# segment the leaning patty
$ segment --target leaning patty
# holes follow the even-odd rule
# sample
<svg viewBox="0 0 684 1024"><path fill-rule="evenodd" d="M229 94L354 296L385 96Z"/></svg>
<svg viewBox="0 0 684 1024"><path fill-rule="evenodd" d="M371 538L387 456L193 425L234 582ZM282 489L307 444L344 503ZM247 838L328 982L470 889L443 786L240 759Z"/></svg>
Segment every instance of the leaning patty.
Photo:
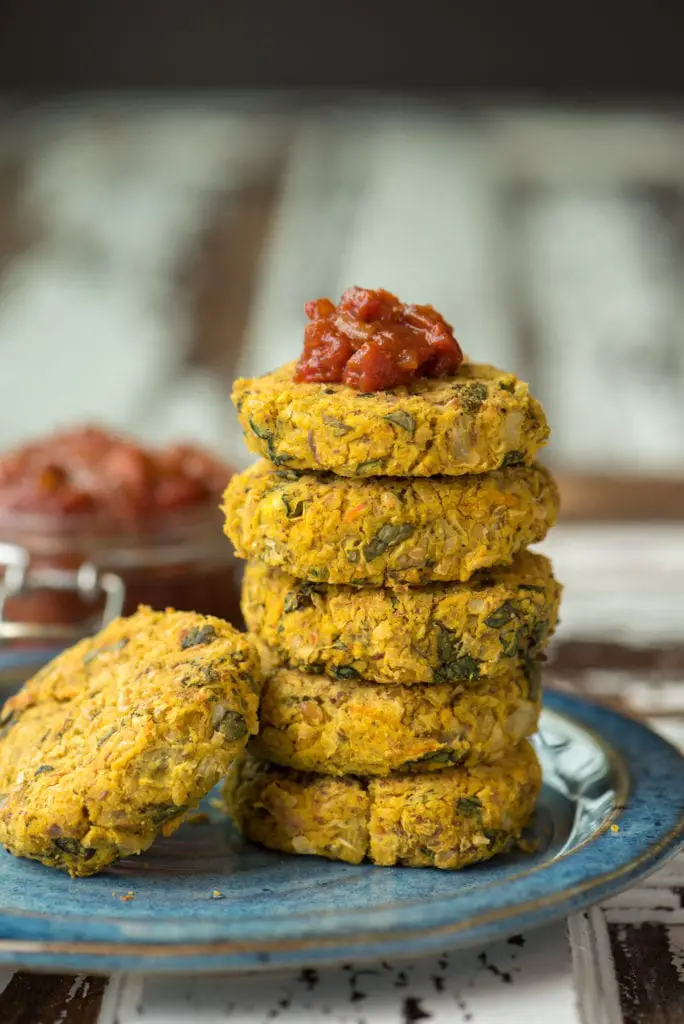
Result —
<svg viewBox="0 0 684 1024"><path fill-rule="evenodd" d="M143 608L129 618L116 620L95 637L81 641L45 667L3 706L0 724L0 841L15 855L36 859L75 875L92 875L117 859L147 849L159 833L169 834L226 772L256 728L260 676L259 659L248 638L221 620L189 612L158 612Z"/></svg>

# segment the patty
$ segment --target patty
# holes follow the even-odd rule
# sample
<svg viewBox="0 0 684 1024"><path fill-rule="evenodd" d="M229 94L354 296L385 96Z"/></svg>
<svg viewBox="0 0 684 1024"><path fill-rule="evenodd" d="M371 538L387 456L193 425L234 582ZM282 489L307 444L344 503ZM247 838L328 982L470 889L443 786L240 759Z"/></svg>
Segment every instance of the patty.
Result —
<svg viewBox="0 0 684 1024"><path fill-rule="evenodd" d="M510 674L521 659L532 660L541 654L557 622L561 588L553 576L550 562L542 555L520 551L510 567L482 571L465 583L431 584L421 588L361 588L304 582L260 562L250 562L245 570L242 593L242 610L248 629L276 651L282 662L304 671L324 673L339 679L361 678L380 683L406 685L475 679Z"/></svg>
<svg viewBox="0 0 684 1024"><path fill-rule="evenodd" d="M260 378L236 381L232 395L249 448L277 465L300 470L329 470L344 476L426 476L483 473L504 466L531 462L550 435L541 404L530 395L527 384L491 366L465 363L455 377L421 378L411 385L364 395L343 384L298 383L293 380L294 362Z"/></svg>
<svg viewBox="0 0 684 1024"><path fill-rule="evenodd" d="M333 775L361 775L384 776L397 771L430 772L457 765L471 766L481 762L495 763L536 731L541 703L541 691L538 666L531 666L528 671L520 669L506 677L467 684L446 683L416 686L385 685L354 680L336 680L284 668L276 670L265 680L261 698L259 734L248 745L252 753L264 760L295 769Z"/></svg>
<svg viewBox="0 0 684 1024"><path fill-rule="evenodd" d="M275 468L263 460L233 477L224 495L225 530L240 557L259 560L306 581L340 584L389 585L468 580L478 569L511 562L517 551L542 539L557 518L558 491L549 472L541 466L509 468L478 476L400 479L394 478L359 480L328 474L299 473Z"/></svg>
<svg viewBox="0 0 684 1024"><path fill-rule="evenodd" d="M130 618L116 620L95 637L80 642L47 665L4 705L0 720L0 841L15 855L32 858L76 876L92 875L119 858L147 849L159 833L169 834L225 773L257 727L260 670L258 656L249 639L218 619L185 612L156 612L143 607Z"/></svg>
<svg viewBox="0 0 684 1024"><path fill-rule="evenodd" d="M530 820L541 788L541 768L532 748L526 741L496 764L450 768L428 775L397 774L386 778L329 777L278 768L245 755L231 773L225 788L227 808L248 838L270 848L290 853L312 854L357 864L366 858L382 866L401 865L457 869L511 849Z"/></svg>

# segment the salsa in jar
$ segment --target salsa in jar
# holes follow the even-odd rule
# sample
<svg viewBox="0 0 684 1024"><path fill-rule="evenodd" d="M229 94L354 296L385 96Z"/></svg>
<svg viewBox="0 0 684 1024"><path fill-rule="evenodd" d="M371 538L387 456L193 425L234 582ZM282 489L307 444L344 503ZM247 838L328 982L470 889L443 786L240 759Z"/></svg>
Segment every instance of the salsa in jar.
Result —
<svg viewBox="0 0 684 1024"><path fill-rule="evenodd" d="M337 307L327 297L306 303L305 312L311 322L305 329L304 349L295 371L295 380L344 384L365 393L406 385L421 377L439 377L456 373L463 360L463 354L450 326L438 312L428 305L407 305L385 290L371 290L353 287L345 291Z"/></svg>
<svg viewBox="0 0 684 1024"><path fill-rule="evenodd" d="M23 623L73 626L76 633L99 628L107 594L102 587L81 585L88 578L80 570L124 584L119 589L123 614L130 614L141 604L197 611L240 623L238 570L235 558L222 533L219 501L232 472L229 466L197 446L182 443L155 450L96 426L86 426L41 438L0 457L0 547L4 564L22 562L26 584L14 589L8 584L17 567L5 571L3 620ZM79 577L76 587L50 586L51 578Z"/></svg>

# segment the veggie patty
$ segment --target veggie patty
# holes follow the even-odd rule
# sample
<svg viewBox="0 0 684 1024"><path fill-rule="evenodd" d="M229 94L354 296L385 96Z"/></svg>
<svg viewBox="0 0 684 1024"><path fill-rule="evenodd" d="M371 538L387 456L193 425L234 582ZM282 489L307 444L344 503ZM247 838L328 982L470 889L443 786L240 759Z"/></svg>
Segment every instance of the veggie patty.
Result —
<svg viewBox="0 0 684 1024"><path fill-rule="evenodd" d="M433 772L452 766L495 762L536 731L541 700L538 665L526 670L521 668L505 677L466 684L447 683L406 687L363 682L357 679L332 679L283 668L275 670L266 679L262 694L259 732L248 747L254 755L282 766L333 775L387 775L394 771Z"/></svg>
<svg viewBox="0 0 684 1024"><path fill-rule="evenodd" d="M248 447L278 466L300 470L329 470L346 477L373 476L420 476L478 474L509 465L530 463L550 435L542 407L524 384L513 375L487 365L464 363L454 377L420 378L411 385L362 395L344 384L296 382L294 378L295 363L290 363L262 377L236 380L232 395Z"/></svg>
<svg viewBox="0 0 684 1024"><path fill-rule="evenodd" d="M156 612L143 607L131 617L114 621L95 637L83 640L48 664L4 705L0 719L0 841L15 855L32 858L77 876L92 875L119 858L146 850L159 833L170 834L225 773L256 729L260 670L258 656L248 638L221 620L188 612Z"/></svg>
<svg viewBox="0 0 684 1024"><path fill-rule="evenodd" d="M561 588L553 576L549 559L531 552L520 552L509 567L483 570L465 583L431 584L421 588L362 588L304 582L260 562L250 562L245 569L242 594L242 610L248 629L276 651L282 661L304 671L324 673L340 679L362 678L380 683L409 685L434 682L459 681L504 675L513 671L521 659L534 660L543 650L556 625Z"/></svg>
<svg viewBox="0 0 684 1024"><path fill-rule="evenodd" d="M259 560L304 580L339 584L392 585L467 580L479 569L511 562L519 549L542 540L557 518L558 492L549 471L540 466L514 467L479 476L400 479L390 478L359 480L328 474L300 473L278 469L262 460L232 479L224 495L225 530L240 557Z"/></svg>
<svg viewBox="0 0 684 1024"><path fill-rule="evenodd" d="M494 765L479 764L471 768L457 767L426 775L397 774L386 778L333 777L303 773L275 767L246 755L231 772L225 790L227 808L249 839L286 853L311 854L355 864L367 859L384 866L396 865L457 869L512 849L532 816L541 785L541 769L534 750L526 741Z"/></svg>

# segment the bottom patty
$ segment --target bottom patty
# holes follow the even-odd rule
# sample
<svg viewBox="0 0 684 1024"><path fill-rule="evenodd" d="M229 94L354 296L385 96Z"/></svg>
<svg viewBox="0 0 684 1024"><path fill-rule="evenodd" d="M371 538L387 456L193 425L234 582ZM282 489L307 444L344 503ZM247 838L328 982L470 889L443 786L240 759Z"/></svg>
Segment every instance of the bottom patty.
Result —
<svg viewBox="0 0 684 1024"><path fill-rule="evenodd" d="M295 769L335 775L364 775L385 776L396 771L429 772L457 765L469 766L482 761L494 763L536 730L541 700L538 665L511 669L506 677L471 682L413 686L386 685L353 680L336 680L284 668L270 671L262 691L259 733L249 747L258 758Z"/></svg>
<svg viewBox="0 0 684 1024"><path fill-rule="evenodd" d="M429 775L396 774L387 778L328 777L273 767L247 754L232 771L225 788L226 804L233 818L249 839L282 852L316 855L357 864L367 858L376 864L457 869L512 849L531 817L541 788L541 768L531 745L526 741L495 765L480 764L472 768L453 768Z"/></svg>

